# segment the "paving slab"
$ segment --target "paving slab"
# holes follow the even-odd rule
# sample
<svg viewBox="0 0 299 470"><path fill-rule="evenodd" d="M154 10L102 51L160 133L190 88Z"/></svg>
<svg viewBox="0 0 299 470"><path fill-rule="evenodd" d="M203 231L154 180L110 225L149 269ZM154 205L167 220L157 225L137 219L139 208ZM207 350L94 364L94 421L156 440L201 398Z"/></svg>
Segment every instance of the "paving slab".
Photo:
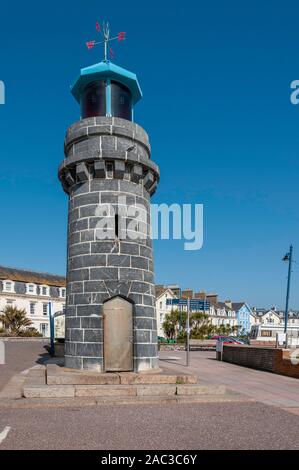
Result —
<svg viewBox="0 0 299 470"><path fill-rule="evenodd" d="M65 373L60 375L47 375L47 384L50 385L118 385L120 382L118 375L97 374L99 375L82 375L79 373Z"/></svg>
<svg viewBox="0 0 299 470"><path fill-rule="evenodd" d="M226 387L221 385L197 385L190 384L188 385L177 385L177 395L221 395L225 394L226 390Z"/></svg>
<svg viewBox="0 0 299 470"><path fill-rule="evenodd" d="M299 384L298 379L290 377L275 374L268 372L252 369L237 365L215 360L215 352L193 351L191 354L190 366L187 368L185 360L186 353L175 351L173 354L181 359L176 362L168 360L171 354L168 350L167 355L160 351L160 365L164 373L184 374L186 370L187 372L198 375L201 383L209 385L225 385L228 390L233 390L238 393L244 394L256 401L269 405L281 408L299 408Z"/></svg>
<svg viewBox="0 0 299 470"><path fill-rule="evenodd" d="M40 386L33 386L24 386L23 395L26 398L44 398L59 397L57 398L66 397L75 397L75 387L71 385L57 386L52 385Z"/></svg>
<svg viewBox="0 0 299 470"><path fill-rule="evenodd" d="M137 396L162 396L175 395L176 393L176 386L174 383L173 385L169 384L162 384L158 385L139 385L135 388L137 388Z"/></svg>
<svg viewBox="0 0 299 470"><path fill-rule="evenodd" d="M155 375L154 374L150 375L146 375L134 373L119 373L120 381L121 384L175 384L177 379L176 375L168 375L164 374L164 375L159 374Z"/></svg>
<svg viewBox="0 0 299 470"><path fill-rule="evenodd" d="M120 385L86 385L88 386L80 385L75 385L75 397L111 397L136 396L137 393L136 387L132 386Z"/></svg>
<svg viewBox="0 0 299 470"><path fill-rule="evenodd" d="M179 384L196 384L198 381L198 377L195 375L177 375L177 379L176 383Z"/></svg>
<svg viewBox="0 0 299 470"><path fill-rule="evenodd" d="M39 387L39 388L44 386L45 388L46 384L45 381L45 377L39 376L34 376L28 375L25 380L24 387L25 388Z"/></svg>

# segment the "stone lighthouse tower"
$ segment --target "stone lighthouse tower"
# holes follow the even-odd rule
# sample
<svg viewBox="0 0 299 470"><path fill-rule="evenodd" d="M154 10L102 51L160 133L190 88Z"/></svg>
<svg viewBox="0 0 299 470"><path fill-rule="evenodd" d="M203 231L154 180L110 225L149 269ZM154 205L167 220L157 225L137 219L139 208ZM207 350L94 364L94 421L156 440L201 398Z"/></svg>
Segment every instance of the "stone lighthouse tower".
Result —
<svg viewBox="0 0 299 470"><path fill-rule="evenodd" d="M70 368L95 370L100 372L119 371L155 371L158 367L152 241L150 237L150 198L156 188L159 178L159 169L150 157L150 146L147 133L137 124L133 122L133 108L143 96L135 74L106 60L99 63L81 70L79 77L72 88L72 93L81 108L81 118L67 129L65 141L65 158L59 168L59 178L65 191L69 197L68 222L66 328L65 339L65 366Z"/></svg>

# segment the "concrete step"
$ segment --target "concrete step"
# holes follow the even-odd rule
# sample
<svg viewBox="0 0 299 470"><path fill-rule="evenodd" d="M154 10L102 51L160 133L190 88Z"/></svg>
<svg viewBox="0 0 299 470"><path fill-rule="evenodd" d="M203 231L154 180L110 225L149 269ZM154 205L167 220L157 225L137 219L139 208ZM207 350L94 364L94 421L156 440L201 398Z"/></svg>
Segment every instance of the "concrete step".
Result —
<svg viewBox="0 0 299 470"><path fill-rule="evenodd" d="M145 385L141 384L135 385L56 385L48 385L42 381L42 377L29 375L26 379L23 390L23 396L27 398L56 398L89 397L113 398L114 397L137 397L182 396L217 395L225 394L226 391L224 386L220 386L210 385L212 386L193 384L188 385L166 384L153 384Z"/></svg>
<svg viewBox="0 0 299 470"><path fill-rule="evenodd" d="M49 364L46 369L46 380L48 385L115 385L168 384L197 384L197 377L193 375L157 374L125 372L121 373L100 373L85 371L76 371L55 365L56 364Z"/></svg>
<svg viewBox="0 0 299 470"><path fill-rule="evenodd" d="M240 394L227 393L223 395L217 395L180 396L176 395L170 396L154 396L118 397L79 397L53 398L32 398L30 399L24 398L16 400L2 400L0 404L0 409L25 409L66 408L79 408L93 406L105 406L130 405L169 405L211 403L242 402L254 402L255 400Z"/></svg>
<svg viewBox="0 0 299 470"><path fill-rule="evenodd" d="M41 398L72 398L79 397L105 399L110 400L112 399L148 397L152 399L155 397L164 397L177 398L216 395L224 395L226 391L225 387L221 385L211 385L191 383L198 379L193 376L187 376L155 374L138 374L132 373L110 374L101 374L85 372L75 372L66 370L55 365L51 365L44 369L38 369L30 370L26 378L23 389L23 397L32 399Z"/></svg>

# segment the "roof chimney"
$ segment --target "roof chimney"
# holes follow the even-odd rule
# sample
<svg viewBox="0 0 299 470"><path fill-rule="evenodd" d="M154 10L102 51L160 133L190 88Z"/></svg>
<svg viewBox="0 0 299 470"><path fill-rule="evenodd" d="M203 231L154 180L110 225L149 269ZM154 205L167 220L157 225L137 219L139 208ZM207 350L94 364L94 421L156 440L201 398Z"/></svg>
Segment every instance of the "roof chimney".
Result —
<svg viewBox="0 0 299 470"><path fill-rule="evenodd" d="M215 293L208 293L210 294L206 294L206 300L210 302L211 305L216 306L217 306L218 300L218 295Z"/></svg>
<svg viewBox="0 0 299 470"><path fill-rule="evenodd" d="M201 292L197 292L194 294L194 298L202 300L205 300L206 299L206 295L205 291L199 291Z"/></svg>
<svg viewBox="0 0 299 470"><path fill-rule="evenodd" d="M182 291L182 298L188 299L192 299L193 297L193 290L189 288L188 288Z"/></svg>

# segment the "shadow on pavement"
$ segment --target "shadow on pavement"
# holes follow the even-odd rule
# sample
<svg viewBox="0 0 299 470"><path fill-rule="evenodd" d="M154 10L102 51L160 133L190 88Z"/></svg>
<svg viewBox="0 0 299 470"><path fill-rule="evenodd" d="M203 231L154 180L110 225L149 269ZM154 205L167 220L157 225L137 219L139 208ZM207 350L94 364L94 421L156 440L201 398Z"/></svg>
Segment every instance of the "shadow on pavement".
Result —
<svg viewBox="0 0 299 470"><path fill-rule="evenodd" d="M50 346L48 345L44 345L43 348L45 351L44 353L40 353L39 356L35 362L38 364L43 365L44 365L46 361L48 361L51 357L49 353L50 349Z"/></svg>

